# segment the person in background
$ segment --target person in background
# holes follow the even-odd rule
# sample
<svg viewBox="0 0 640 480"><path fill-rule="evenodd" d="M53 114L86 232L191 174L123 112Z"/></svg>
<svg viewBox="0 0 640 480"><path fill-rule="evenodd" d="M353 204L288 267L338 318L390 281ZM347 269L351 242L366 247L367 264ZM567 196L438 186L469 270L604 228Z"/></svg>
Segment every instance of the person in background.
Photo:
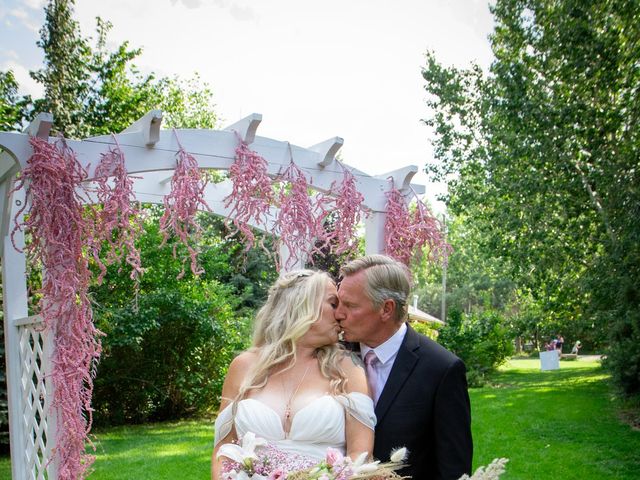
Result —
<svg viewBox="0 0 640 480"><path fill-rule="evenodd" d="M571 353L576 355L577 356L581 347L581 343L580 340L577 340L574 345L572 349Z"/></svg>

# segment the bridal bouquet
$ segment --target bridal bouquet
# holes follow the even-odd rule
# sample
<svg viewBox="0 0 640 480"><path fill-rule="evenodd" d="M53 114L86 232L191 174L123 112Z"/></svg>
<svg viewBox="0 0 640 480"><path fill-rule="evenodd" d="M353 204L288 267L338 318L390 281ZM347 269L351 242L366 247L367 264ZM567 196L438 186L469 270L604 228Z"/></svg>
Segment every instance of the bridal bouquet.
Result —
<svg viewBox="0 0 640 480"><path fill-rule="evenodd" d="M405 466L404 462L408 451L404 448L393 451L389 462L381 463L379 461L367 462L367 452L363 453L355 461L335 449L328 448L325 458L319 462L304 456L282 451L262 438L256 437L252 432L247 432L242 439L242 444L226 444L219 447L218 456L226 456L230 461L223 462L223 470L221 478L225 480L357 480L362 479L389 480L406 478L398 475L395 471Z"/></svg>

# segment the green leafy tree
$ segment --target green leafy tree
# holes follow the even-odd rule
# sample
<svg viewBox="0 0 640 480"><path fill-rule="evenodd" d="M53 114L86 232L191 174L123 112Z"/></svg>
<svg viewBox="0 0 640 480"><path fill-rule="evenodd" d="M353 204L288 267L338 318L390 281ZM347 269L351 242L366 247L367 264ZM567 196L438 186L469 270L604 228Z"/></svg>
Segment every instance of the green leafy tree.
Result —
<svg viewBox="0 0 640 480"><path fill-rule="evenodd" d="M89 129L84 117L84 106L90 92L90 74L87 66L91 64L91 50L89 44L80 34L79 25L73 18L74 0L51 0L45 8L45 23L40 32L41 37L37 44L44 52L44 68L31 73L33 78L44 86L45 92L44 98L36 101L34 110L52 113L54 120L54 129L68 137L79 138L87 136Z"/></svg>
<svg viewBox="0 0 640 480"><path fill-rule="evenodd" d="M126 41L112 51L107 47L108 34L112 27L110 22L97 18L95 45L82 35L77 23L73 18L74 0L50 0L46 8L46 21L40 32L41 38L38 44L44 51L44 66L39 70L31 73L33 78L45 87L45 97L35 101L30 111L32 115L37 112L46 111L52 113L54 118L54 130L68 137L79 138L122 131L150 110L161 108L165 114L165 126L179 128L215 128L217 120L212 89L197 76L186 80L177 77L169 78L158 78L152 73L144 76L132 62L143 52L140 48L131 48Z"/></svg>
<svg viewBox="0 0 640 480"><path fill-rule="evenodd" d="M12 71L10 70L6 72L0 72L0 131L4 131L21 130L24 122L27 116L27 107L31 100L29 96L21 97L18 94L18 84Z"/></svg>
<svg viewBox="0 0 640 480"><path fill-rule="evenodd" d="M640 107L638 99L640 26L640 3L616 0L598 2L530 0L498 0L492 8L496 24L491 40L495 59L487 75L477 67L466 70L444 67L429 53L423 74L432 112L426 123L436 132L435 149L440 164L428 167L434 177L450 179L449 207L455 216L470 209L473 222L487 239L487 248L494 256L508 259L509 273L520 289L537 304L543 316L565 324L598 325L602 331L610 331L609 363L620 386L628 393L640 393L640 343L637 307L639 261L637 253L639 223L633 221L640 207L640 195L637 188L638 115Z"/></svg>
<svg viewBox="0 0 640 480"><path fill-rule="evenodd" d="M215 106L212 101L213 97L213 92L207 84L202 82L197 72L193 77L185 80L178 77L163 80L160 85L161 89L161 100L159 104L165 115L164 122L168 127L181 128L195 128L212 129L216 127L218 119L215 110Z"/></svg>
<svg viewBox="0 0 640 480"><path fill-rule="evenodd" d="M108 34L112 27L112 23L96 18L96 46L90 49L90 60L84 67L84 73L90 80L90 85L85 98L81 99L83 105L82 120L86 127L83 135L100 135L120 132L151 109L157 108L163 102L162 83L168 81L163 79L158 81L153 74L142 75L133 62L143 51L138 48L131 49L126 41L111 52L107 47ZM176 104L176 108L184 107Z"/></svg>

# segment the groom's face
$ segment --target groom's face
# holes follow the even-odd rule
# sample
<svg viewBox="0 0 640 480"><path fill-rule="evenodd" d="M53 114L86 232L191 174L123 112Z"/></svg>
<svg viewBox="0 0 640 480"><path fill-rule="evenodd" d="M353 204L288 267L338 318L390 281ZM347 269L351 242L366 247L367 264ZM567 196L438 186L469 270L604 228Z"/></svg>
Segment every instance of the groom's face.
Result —
<svg viewBox="0 0 640 480"><path fill-rule="evenodd" d="M364 272L359 272L353 275L343 278L338 289L339 304L335 312L335 316L343 331L343 339L349 342L361 342L373 347L377 346L380 334L381 320L381 309L376 309L370 299L365 293L366 278Z"/></svg>

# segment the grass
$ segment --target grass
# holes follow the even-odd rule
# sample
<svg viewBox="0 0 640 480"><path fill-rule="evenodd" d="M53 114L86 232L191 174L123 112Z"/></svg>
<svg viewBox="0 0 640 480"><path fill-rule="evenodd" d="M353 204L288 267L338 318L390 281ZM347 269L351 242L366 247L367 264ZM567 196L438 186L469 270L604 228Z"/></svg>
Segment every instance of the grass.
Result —
<svg viewBox="0 0 640 480"><path fill-rule="evenodd" d="M213 420L201 420L119 427L93 431L96 450L96 460L93 466L94 472L88 477L92 480L170 480L208 479L210 475L210 461L213 444ZM0 458L0 480L11 479L11 474L9 458Z"/></svg>
<svg viewBox="0 0 640 480"><path fill-rule="evenodd" d="M540 372L538 360L511 360L493 379L493 386L471 390L474 443L474 467L488 464L494 457L510 458L504 480L535 480L551 477L564 479L638 479L640 470L640 431L634 430L619 420L617 410L618 403L612 399L606 373L601 370L598 363L586 361L561 362L561 370ZM119 480L208 479L213 435L213 422L208 420L121 427L96 432L96 460L91 480ZM7 458L0 458L0 479L10 479L10 466Z"/></svg>
<svg viewBox="0 0 640 480"><path fill-rule="evenodd" d="M539 360L511 360L494 378L494 387L471 390L472 412L475 453L474 465L488 464L495 457L508 457L509 461L504 479L541 479L547 477L567 479L638 479L640 474L640 431L632 429L618 418L617 403L612 398L607 376L596 361L561 362L561 370L541 372L539 368Z"/></svg>
<svg viewBox="0 0 640 480"><path fill-rule="evenodd" d="M89 477L93 480L129 480L133 478L140 480L181 479L208 479L210 475L210 461L213 444L213 420L155 424L131 427L119 427L97 433L95 472Z"/></svg>

